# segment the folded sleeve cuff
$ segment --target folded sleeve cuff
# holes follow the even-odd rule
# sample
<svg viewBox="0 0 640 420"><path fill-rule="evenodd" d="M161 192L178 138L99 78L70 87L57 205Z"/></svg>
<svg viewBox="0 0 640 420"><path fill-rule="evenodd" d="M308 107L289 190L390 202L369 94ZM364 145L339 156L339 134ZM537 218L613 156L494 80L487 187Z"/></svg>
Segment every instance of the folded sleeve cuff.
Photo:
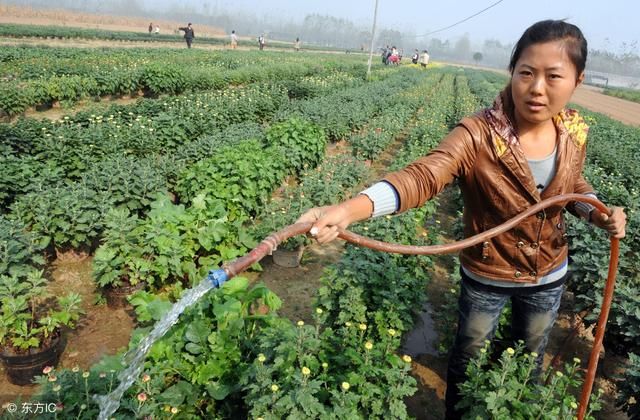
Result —
<svg viewBox="0 0 640 420"><path fill-rule="evenodd" d="M574 207L577 214L586 221L590 221L591 213L595 208L593 205L587 203L581 202L575 202ZM597 198L596 194L591 193L587 193L586 196Z"/></svg>
<svg viewBox="0 0 640 420"><path fill-rule="evenodd" d="M389 183L385 181L377 183L366 189L360 193L365 195L372 201L374 210L371 217L378 217L394 213L398 210L399 200L398 194L394 187Z"/></svg>

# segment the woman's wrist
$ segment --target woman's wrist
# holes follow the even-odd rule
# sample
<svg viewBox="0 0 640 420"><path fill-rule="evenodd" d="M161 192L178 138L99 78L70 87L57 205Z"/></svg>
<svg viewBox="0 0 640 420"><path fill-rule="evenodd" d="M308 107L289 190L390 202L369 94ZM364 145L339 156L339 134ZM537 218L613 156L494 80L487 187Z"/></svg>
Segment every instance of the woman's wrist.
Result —
<svg viewBox="0 0 640 420"><path fill-rule="evenodd" d="M344 202L340 205L345 213L345 217L348 221L348 224L350 224L367 219L372 215L374 209L372 200L367 196L361 194Z"/></svg>

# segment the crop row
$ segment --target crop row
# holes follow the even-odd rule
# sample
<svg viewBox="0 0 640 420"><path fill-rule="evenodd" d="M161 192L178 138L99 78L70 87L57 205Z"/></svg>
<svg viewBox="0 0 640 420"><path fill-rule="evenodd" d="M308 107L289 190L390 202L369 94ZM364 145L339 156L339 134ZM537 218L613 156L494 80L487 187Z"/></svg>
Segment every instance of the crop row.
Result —
<svg viewBox="0 0 640 420"><path fill-rule="evenodd" d="M218 66L211 66L211 58L180 51L175 53L172 62L165 57L135 57L135 61L127 63L119 60L121 52L107 53L107 62L103 56L93 64L90 60L83 67L71 64L78 58L69 59L69 64L55 62L48 66L40 59L27 61L24 72L15 76L14 62L10 61L5 72L4 81L0 82L0 112L10 116L17 115L34 106L50 106L57 101L63 106L69 106L82 99L98 100L102 97L109 96L137 95L140 91L146 96L155 97L162 94L179 94L185 92L198 92L257 82L282 81L312 76L321 77L332 72L343 71L353 76L361 76L362 69L360 64L344 64L337 66L334 60L289 59L278 62L273 58L256 60L257 64L247 65L248 59L218 57ZM40 70L55 67L45 71L52 74L35 74L29 77L25 74L33 65Z"/></svg>

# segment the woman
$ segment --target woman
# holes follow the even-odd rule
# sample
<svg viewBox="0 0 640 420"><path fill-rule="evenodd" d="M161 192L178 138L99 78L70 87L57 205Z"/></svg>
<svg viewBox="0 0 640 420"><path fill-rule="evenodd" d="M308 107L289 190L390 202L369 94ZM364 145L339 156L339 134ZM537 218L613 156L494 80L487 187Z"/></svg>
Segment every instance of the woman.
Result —
<svg viewBox="0 0 640 420"><path fill-rule="evenodd" d="M457 178L464 198L465 237L471 236L499 225L543 199L566 193L595 194L582 175L586 151L587 126L577 112L565 108L573 93L583 80L587 53L587 43L578 27L561 21L546 20L536 23L527 29L514 48L509 66L511 79L492 107L462 120L437 148L402 170L391 174L356 197L337 205L311 209L298 220L314 223L310 233L322 244L337 238L338 231L359 220L403 211L420 206ZM622 208L614 208L610 217L583 203L569 203L551 207L523 221L520 226L478 245L464 250L460 255L462 279L457 336L449 360L446 400L447 418L460 418L454 406L459 400L458 385L465 380L465 369L468 362L493 335L502 309L509 298L512 302L512 329L514 338L523 340L528 350L538 354L537 363L540 370L549 333L556 318L567 273L567 248L563 209L582 217L617 238L624 238L626 218Z"/></svg>

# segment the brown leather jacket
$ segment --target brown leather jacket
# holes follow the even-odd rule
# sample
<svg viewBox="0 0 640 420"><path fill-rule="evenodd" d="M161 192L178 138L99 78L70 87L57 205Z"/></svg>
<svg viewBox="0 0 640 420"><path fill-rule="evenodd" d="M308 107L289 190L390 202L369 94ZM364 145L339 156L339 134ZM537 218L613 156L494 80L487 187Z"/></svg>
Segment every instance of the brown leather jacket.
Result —
<svg viewBox="0 0 640 420"><path fill-rule="evenodd" d="M385 179L395 187L399 196L399 212L419 206L439 193L447 185L458 177L464 200L463 218L466 238L501 224L543 199L565 193L589 193L594 191L581 174L586 153L586 135L588 128L576 111L564 110L553 119L558 132L556 174L541 195L538 191L531 172L510 123L513 108L507 88L498 98L494 106L460 122L437 148L400 171L389 174ZM462 264L470 271L484 277L503 281L536 283L539 278L560 265L567 257L568 250L563 217L563 206L554 206L525 220L520 226L483 243L463 250L460 257ZM569 203L566 208L573 212L573 203Z"/></svg>

